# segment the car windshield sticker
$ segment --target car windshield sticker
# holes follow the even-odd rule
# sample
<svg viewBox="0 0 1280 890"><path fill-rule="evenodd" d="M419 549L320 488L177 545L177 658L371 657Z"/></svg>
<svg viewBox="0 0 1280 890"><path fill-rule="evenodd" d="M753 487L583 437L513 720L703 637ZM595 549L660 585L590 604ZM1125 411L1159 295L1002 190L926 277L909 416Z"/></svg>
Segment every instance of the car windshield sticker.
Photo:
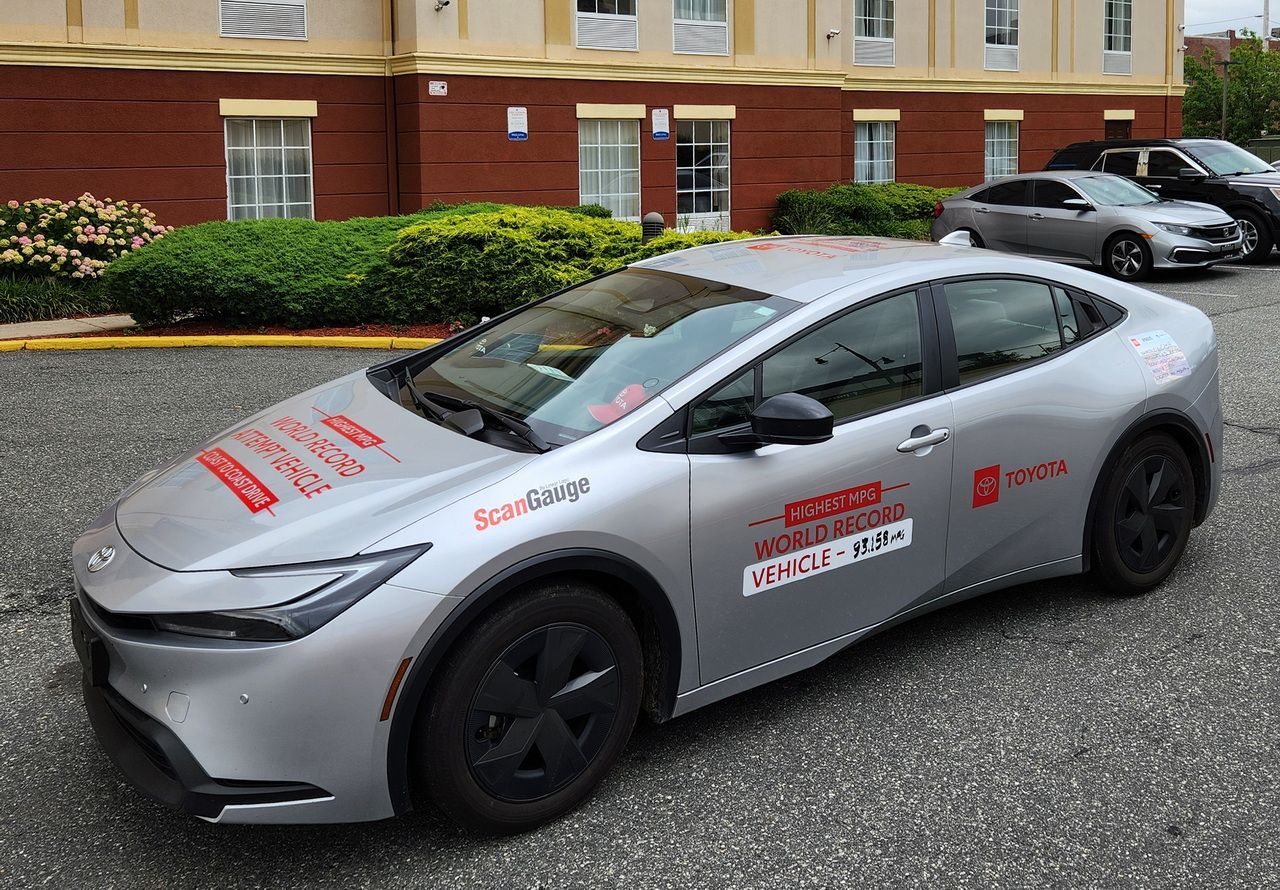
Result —
<svg viewBox="0 0 1280 890"><path fill-rule="evenodd" d="M909 482L889 486L879 480L785 504L780 514L748 523L750 529L782 521L782 529L754 541L755 562L744 568L742 594L747 597L806 578L910 546L912 540L913 520L906 516L906 505L900 502L884 503L885 495L908 487Z"/></svg>
<svg viewBox="0 0 1280 890"><path fill-rule="evenodd" d="M1160 384L1191 374L1191 368L1182 349L1172 337L1164 330L1154 330L1148 332L1129 336L1128 340L1148 368L1155 382Z"/></svg>

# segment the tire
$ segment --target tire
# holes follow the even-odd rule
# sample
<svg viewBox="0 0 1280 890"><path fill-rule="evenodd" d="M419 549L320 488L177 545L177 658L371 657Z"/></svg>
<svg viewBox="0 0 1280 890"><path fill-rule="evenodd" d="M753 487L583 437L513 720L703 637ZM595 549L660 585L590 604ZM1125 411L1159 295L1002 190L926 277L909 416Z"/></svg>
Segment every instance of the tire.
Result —
<svg viewBox="0 0 1280 890"><path fill-rule="evenodd" d="M634 727L642 696L643 659L639 638L628 616L616 602L591 587L555 583L536 588L500 605L480 619L439 666L435 685L417 714L411 759L415 777L436 805L464 827L487 834L509 834L529 830L569 811L585 800L619 757Z"/></svg>
<svg viewBox="0 0 1280 890"><path fill-rule="evenodd" d="M1124 281L1137 281L1148 277L1152 267L1152 255L1142 236L1127 232L1122 232L1109 239L1104 248L1102 257L1104 270L1108 275Z"/></svg>
<svg viewBox="0 0 1280 890"><path fill-rule="evenodd" d="M1113 592L1128 595L1143 593L1161 584L1175 568L1185 550L1192 529L1196 497L1195 480L1190 461L1175 440L1165 434L1155 433L1141 437L1126 449L1109 473L1095 514L1093 534L1094 571L1102 584Z"/></svg>
<svg viewBox="0 0 1280 890"><path fill-rule="evenodd" d="M1270 256L1274 243L1262 214L1252 210L1242 208L1232 211L1232 215L1240 226L1244 235L1243 254L1236 262L1250 264L1264 263Z"/></svg>

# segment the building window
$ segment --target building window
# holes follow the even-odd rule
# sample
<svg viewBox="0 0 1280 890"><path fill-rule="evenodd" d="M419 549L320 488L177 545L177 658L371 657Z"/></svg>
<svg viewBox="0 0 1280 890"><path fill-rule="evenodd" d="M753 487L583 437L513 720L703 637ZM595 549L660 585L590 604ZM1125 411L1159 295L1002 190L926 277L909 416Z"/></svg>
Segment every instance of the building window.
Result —
<svg viewBox="0 0 1280 890"><path fill-rule="evenodd" d="M1019 0L986 0L985 13L985 68L989 70L1018 70L1019 28Z"/></svg>
<svg viewBox="0 0 1280 890"><path fill-rule="evenodd" d="M854 64L890 66L895 65L895 17L894 0L855 0L854 13Z"/></svg>
<svg viewBox="0 0 1280 890"><path fill-rule="evenodd" d="M584 204L599 204L611 210L615 218L636 221L640 220L640 126L638 120L579 120L579 135L580 202Z"/></svg>
<svg viewBox="0 0 1280 890"><path fill-rule="evenodd" d="M225 37L306 40L308 36L307 27L307 0L228 0L219 0L219 34Z"/></svg>
<svg viewBox="0 0 1280 890"><path fill-rule="evenodd" d="M673 21L673 48L676 53L711 55L728 55L727 0L674 0Z"/></svg>
<svg viewBox="0 0 1280 890"><path fill-rule="evenodd" d="M730 205L730 124L728 120L695 121L683 120L677 122L676 135L677 161L677 227L682 230L701 229L728 230Z"/></svg>
<svg viewBox="0 0 1280 890"><path fill-rule="evenodd" d="M895 148L896 126L894 122L855 122L855 150L854 181L858 183L883 183L895 181Z"/></svg>
<svg viewBox="0 0 1280 890"><path fill-rule="evenodd" d="M576 30L577 34L576 46L580 48L634 51L638 50L638 29L636 9L637 0L577 0Z"/></svg>
<svg viewBox="0 0 1280 890"><path fill-rule="evenodd" d="M228 208L228 218L233 220L267 218L314 218L312 176L311 121L305 117L284 119L225 119Z"/></svg>
<svg viewBox="0 0 1280 890"><path fill-rule="evenodd" d="M1019 125L1017 121L990 121L986 123L984 174L986 180L1019 173Z"/></svg>
<svg viewBox="0 0 1280 890"><path fill-rule="evenodd" d="M1104 0L1104 74L1130 75L1132 68L1131 61L1132 39L1132 0Z"/></svg>

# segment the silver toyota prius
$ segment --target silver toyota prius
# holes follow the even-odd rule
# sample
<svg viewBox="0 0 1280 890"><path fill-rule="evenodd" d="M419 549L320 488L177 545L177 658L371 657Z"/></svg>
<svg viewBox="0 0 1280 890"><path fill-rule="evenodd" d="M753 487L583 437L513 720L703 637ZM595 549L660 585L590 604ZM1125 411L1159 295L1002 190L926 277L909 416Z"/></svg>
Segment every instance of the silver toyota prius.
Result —
<svg viewBox="0 0 1280 890"><path fill-rule="evenodd" d="M1142 593L1165 580L1218 497L1223 427L1214 328L1198 309L1089 272L969 247L892 240L801 236L714 244L645 261L533 302L429 348L332 381L256 414L137 480L75 543L71 620L89 718L103 747L133 785L165 804L217 823L335 822L386 818L427 800L476 831L517 832L558 816L583 800L617 759L641 711L658 723L820 662L859 640L915 615L1007 586L1085 572L1116 594Z"/></svg>
<svg viewBox="0 0 1280 890"><path fill-rule="evenodd" d="M1208 204L1167 200L1119 175L1089 171L1054 171L1007 177L962 192L936 204L932 233L934 241L963 232L974 245L1045 259L1097 267L1122 280L1142 280L1154 269L1207 267L1242 256L1243 237L1238 223L1222 209Z"/></svg>

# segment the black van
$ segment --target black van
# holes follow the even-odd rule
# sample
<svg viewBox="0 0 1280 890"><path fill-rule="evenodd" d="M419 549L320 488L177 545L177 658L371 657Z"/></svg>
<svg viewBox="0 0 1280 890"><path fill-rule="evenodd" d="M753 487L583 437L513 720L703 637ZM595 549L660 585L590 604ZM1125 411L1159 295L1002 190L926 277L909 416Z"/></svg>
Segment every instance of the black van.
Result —
<svg viewBox="0 0 1280 890"><path fill-rule="evenodd" d="M1227 141L1211 139L1159 138L1143 140L1112 140L1075 143L1055 153L1045 170L1089 169L1124 175L1166 199L1203 202L1221 207L1239 222L1244 236L1243 262L1262 263L1280 239L1280 173L1265 161Z"/></svg>

